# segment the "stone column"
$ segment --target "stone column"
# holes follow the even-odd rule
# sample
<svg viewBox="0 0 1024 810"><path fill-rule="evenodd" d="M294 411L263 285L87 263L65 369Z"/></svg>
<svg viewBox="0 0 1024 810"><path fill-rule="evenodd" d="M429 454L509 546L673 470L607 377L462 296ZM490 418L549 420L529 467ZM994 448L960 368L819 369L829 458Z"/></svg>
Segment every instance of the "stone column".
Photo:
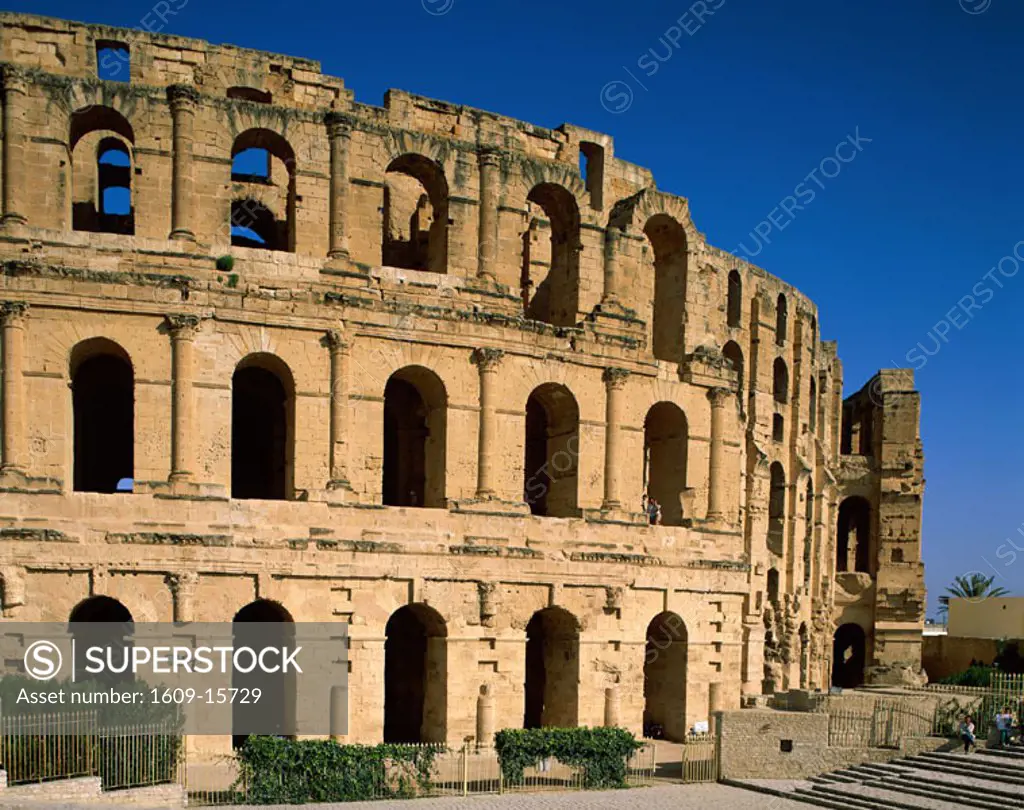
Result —
<svg viewBox="0 0 1024 810"><path fill-rule="evenodd" d="M485 147L479 153L480 188L479 199L478 275L478 277L495 280L497 275L496 264L498 253L498 208L500 189L499 169L500 165L500 156L497 150Z"/></svg>
<svg viewBox="0 0 1024 810"><path fill-rule="evenodd" d="M606 385L606 415L604 479L604 500L601 508L608 510L622 509L621 472L623 461L621 454L621 432L620 427L623 390L630 372L617 368L607 368L602 375Z"/></svg>
<svg viewBox="0 0 1024 810"><path fill-rule="evenodd" d="M477 499L494 498L496 494L494 480L496 469L496 442L497 404L494 391L498 369L504 356L503 350L485 348L474 350L474 360L478 366L480 374L479 427L478 434L478 470Z"/></svg>
<svg viewBox="0 0 1024 810"><path fill-rule="evenodd" d="M2 78L3 86L3 175L2 216L0 224L7 225L25 224L27 219L21 207L24 202L23 196L26 189L26 159L25 148L26 138L22 119L27 93L27 83L24 73L13 66L8 65L3 68Z"/></svg>
<svg viewBox="0 0 1024 810"><path fill-rule="evenodd" d="M348 734L348 711L347 688L339 686L332 686L330 692L330 720L330 738L337 742Z"/></svg>
<svg viewBox="0 0 1024 810"><path fill-rule="evenodd" d="M713 718L713 715L717 712L725 710L725 697L724 690L725 684L721 682L713 682L709 684L709 720Z"/></svg>
<svg viewBox="0 0 1024 810"><path fill-rule="evenodd" d="M725 435L726 409L734 400L734 393L726 388L714 388L709 390L708 397L711 403L711 408L708 504L707 521L717 523L727 523L726 504L726 466Z"/></svg>
<svg viewBox="0 0 1024 810"><path fill-rule="evenodd" d="M326 337L330 352L331 381L330 416L330 478L327 489L350 489L350 484L347 476L346 461L347 441L346 428L347 430L348 380L349 346L340 330L330 330Z"/></svg>
<svg viewBox="0 0 1024 810"><path fill-rule="evenodd" d="M618 256L619 242L622 232L610 225L605 231L604 254L604 288L602 303L607 304L619 303L620 287Z"/></svg>
<svg viewBox="0 0 1024 810"><path fill-rule="evenodd" d="M351 129L347 118L335 112L328 112L325 118L330 146L329 236L329 244L328 257L334 259L343 259L349 256L348 250L346 221L349 178L348 171L348 159L351 136Z"/></svg>
<svg viewBox="0 0 1024 810"><path fill-rule="evenodd" d="M13 472L24 473L26 468L25 436L26 432L23 373L24 353L24 331L28 305L23 302L7 301L0 303L0 329L2 333L2 356L3 364L2 385L3 409L2 462L0 472Z"/></svg>
<svg viewBox="0 0 1024 810"><path fill-rule="evenodd" d="M481 685L477 705L476 732L476 740L477 750L489 750L493 745L493 740L495 732L494 713L494 700L487 685Z"/></svg>
<svg viewBox="0 0 1024 810"><path fill-rule="evenodd" d="M604 722L604 727L620 727L621 701L619 691L617 687L607 687L605 691Z"/></svg>
<svg viewBox="0 0 1024 810"><path fill-rule="evenodd" d="M194 87L179 84L168 86L167 93L172 115L173 133L172 214L172 229L170 235L171 240L195 241L194 225L193 154L195 110L200 97L198 92Z"/></svg>
<svg viewBox="0 0 1024 810"><path fill-rule="evenodd" d="M172 594L173 621L179 623L194 622L194 596L199 577L195 572L180 573L168 574L166 580Z"/></svg>
<svg viewBox="0 0 1024 810"><path fill-rule="evenodd" d="M170 482L190 482L193 478L195 462L192 438L196 428L193 397L194 359L194 339L200 324L199 317L191 315L167 315L166 320L172 343L172 455Z"/></svg>

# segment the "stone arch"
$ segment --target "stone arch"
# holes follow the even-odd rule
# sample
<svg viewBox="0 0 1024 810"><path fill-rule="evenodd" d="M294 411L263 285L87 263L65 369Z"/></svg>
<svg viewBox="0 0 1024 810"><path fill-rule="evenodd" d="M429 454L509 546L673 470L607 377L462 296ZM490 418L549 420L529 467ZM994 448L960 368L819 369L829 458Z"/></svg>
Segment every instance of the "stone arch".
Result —
<svg viewBox="0 0 1024 810"><path fill-rule="evenodd" d="M252 246L251 236L247 231L255 232L252 225L260 225L267 242L265 249L295 252L296 208L297 201L296 184L297 166L295 152L290 142L276 131L260 127L253 127L240 132L233 140L231 150L231 182L235 192L235 200L231 207L229 226L233 245L243 247ZM283 212L283 218L276 218L272 228L262 223L268 212Z"/></svg>
<svg viewBox="0 0 1024 810"><path fill-rule="evenodd" d="M545 383L534 389L527 400L525 425L526 429L524 469L524 499L535 516L572 517L578 515L579 423L579 406L573 394L566 386L554 383Z"/></svg>
<svg viewBox="0 0 1024 810"><path fill-rule="evenodd" d="M684 621L678 614L666 611L655 616L647 627L644 666L644 704L643 729L645 737L663 737L668 740L679 741L684 740L687 732L686 707L688 657L688 632Z"/></svg>
<svg viewBox="0 0 1024 810"><path fill-rule="evenodd" d="M730 328L740 328L742 320L742 278L737 270L733 270L729 272L727 282L727 326Z"/></svg>
<svg viewBox="0 0 1024 810"><path fill-rule="evenodd" d="M652 406L646 416L644 426L644 472L645 490L649 498L656 500L661 507L662 523L666 525L680 526L684 517L682 501L686 486L688 447L688 423L684 412L675 403L663 401Z"/></svg>
<svg viewBox="0 0 1024 810"><path fill-rule="evenodd" d="M251 672L232 671L231 686L238 689L261 689L259 704L237 702L232 704L233 744L236 749L252 734L278 736L293 736L295 725L296 676L294 672L280 673L264 673L257 667ZM258 650L266 647L295 648L294 620L290 612L279 602L264 598L259 598L241 608L234 616L232 622L232 643L235 648L250 647Z"/></svg>
<svg viewBox="0 0 1024 810"><path fill-rule="evenodd" d="M682 362L685 350L684 341L688 267L688 247L685 229L678 221L665 214L656 214L645 223L644 232L650 243L654 257L654 289L653 312L651 327L651 345L655 358L678 364Z"/></svg>
<svg viewBox="0 0 1024 810"><path fill-rule="evenodd" d="M848 623L837 628L833 638L833 652L832 685L841 688L852 688L863 685L867 651L867 637L863 628L858 624Z"/></svg>
<svg viewBox="0 0 1024 810"><path fill-rule="evenodd" d="M780 591L780 575L778 569L773 566L768 570L767 577L767 599L770 604L777 605L779 601Z"/></svg>
<svg viewBox="0 0 1024 810"><path fill-rule="evenodd" d="M567 728L577 726L579 713L580 643L580 623L573 614L561 607L553 606L535 612L526 627L526 658L524 692L524 728L536 728L548 726Z"/></svg>
<svg viewBox="0 0 1024 810"><path fill-rule="evenodd" d="M808 628L806 622L802 622L798 630L799 656L799 683L801 689L807 689L809 684L810 670L810 637Z"/></svg>
<svg viewBox="0 0 1024 810"><path fill-rule="evenodd" d="M405 153L391 160L384 173L382 233L382 263L387 266L442 274L447 272L449 220L449 188L443 167L437 162L421 154Z"/></svg>
<svg viewBox="0 0 1024 810"><path fill-rule="evenodd" d="M804 581L805 589L810 589L812 578L812 567L814 562L813 545L814 521L814 493L813 480L808 476L805 495L805 530L803 554Z"/></svg>
<svg viewBox="0 0 1024 810"><path fill-rule="evenodd" d="M534 186L527 195L528 224L523 236L522 265L520 286L525 316L529 319L565 327L575 326L577 320L580 292L580 206L575 196L563 186L552 182L543 182Z"/></svg>
<svg viewBox="0 0 1024 810"><path fill-rule="evenodd" d="M788 329L788 303L785 294L781 293L777 297L776 314L776 328L775 332L777 345L781 346L785 345Z"/></svg>
<svg viewBox="0 0 1024 810"><path fill-rule="evenodd" d="M858 496L849 496L839 503L837 518L836 568L838 572L853 571L867 573L872 573L873 545L871 534L872 517L870 504L865 498Z"/></svg>
<svg viewBox="0 0 1024 810"><path fill-rule="evenodd" d="M779 404L787 404L789 396L788 392L789 386L789 374L787 364L783 358L779 357L775 359L773 366L773 397L775 402Z"/></svg>
<svg viewBox="0 0 1024 810"><path fill-rule="evenodd" d="M771 464L769 469L770 483L768 518L768 547L771 552L780 558L783 554L786 499L786 481L784 467L778 460Z"/></svg>
<svg viewBox="0 0 1024 810"><path fill-rule="evenodd" d="M447 623L437 611L424 603L414 603L400 608L391 615L385 628L384 701L384 727L383 738L385 743L409 743L444 742L447 734Z"/></svg>
<svg viewBox="0 0 1024 810"><path fill-rule="evenodd" d="M422 366L405 366L393 373L386 384L384 392L384 425L382 479L382 495L384 505L422 507L445 507L445 496L448 396L443 382L434 372Z"/></svg>
<svg viewBox="0 0 1024 810"><path fill-rule="evenodd" d="M246 356L236 365L232 382L231 498L284 500L292 497L294 482L295 392L294 379L288 365L272 353L258 352Z"/></svg>
<svg viewBox="0 0 1024 810"><path fill-rule="evenodd" d="M68 148L71 170L71 218L73 230L133 235L135 230L132 179L134 175L134 154L135 136L132 126L123 114L110 106L97 105L77 110L71 114L69 121Z"/></svg>
<svg viewBox="0 0 1024 810"><path fill-rule="evenodd" d="M72 479L74 491L105 493L127 491L124 482L132 482L134 475L135 396L134 391L134 368L130 357L120 345L106 338L96 337L79 342L72 348L69 358L69 375L72 400L73 424L73 464Z"/></svg>
<svg viewBox="0 0 1024 810"><path fill-rule="evenodd" d="M723 346L722 353L724 357L730 364L737 374L737 384L738 382L737 394L741 407L744 405L745 375L743 351L736 341L730 340Z"/></svg>
<svg viewBox="0 0 1024 810"><path fill-rule="evenodd" d="M79 602L70 612L68 630L75 643L75 671L80 674L80 678L89 677L86 667L92 664L86 657L86 651L91 647L100 647L106 649L105 656L113 667L95 676L97 680L104 683L121 683L134 681L130 666L124 666L131 653L135 621L129 609L117 599L104 595L94 595ZM113 669L123 669L119 673Z"/></svg>

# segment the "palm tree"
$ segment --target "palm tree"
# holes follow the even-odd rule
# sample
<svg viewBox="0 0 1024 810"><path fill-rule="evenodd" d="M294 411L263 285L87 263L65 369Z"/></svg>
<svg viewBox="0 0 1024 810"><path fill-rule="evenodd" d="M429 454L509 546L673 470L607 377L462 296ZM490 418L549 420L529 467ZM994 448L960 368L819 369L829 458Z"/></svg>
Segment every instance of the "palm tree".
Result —
<svg viewBox="0 0 1024 810"><path fill-rule="evenodd" d="M972 573L969 577L961 576L956 576L951 586L947 588L947 594L939 596L940 612L944 613L948 612L950 598L963 598L975 601L1007 595L1009 592L1003 587L991 587L995 576L987 577L980 573Z"/></svg>

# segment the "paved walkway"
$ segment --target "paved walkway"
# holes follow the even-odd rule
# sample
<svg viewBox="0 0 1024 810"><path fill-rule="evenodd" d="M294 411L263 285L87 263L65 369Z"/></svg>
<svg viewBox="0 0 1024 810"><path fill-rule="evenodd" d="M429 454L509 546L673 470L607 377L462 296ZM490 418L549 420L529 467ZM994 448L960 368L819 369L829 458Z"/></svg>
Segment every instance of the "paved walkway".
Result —
<svg viewBox="0 0 1024 810"><path fill-rule="evenodd" d="M732 810L806 810L808 805L758 793L716 784L680 785L601 792L529 793L499 796L493 795L459 798L372 801L356 803L303 805L302 810L433 810L578 810L582 807L598 810ZM292 806L263 807L262 810L297 810Z"/></svg>

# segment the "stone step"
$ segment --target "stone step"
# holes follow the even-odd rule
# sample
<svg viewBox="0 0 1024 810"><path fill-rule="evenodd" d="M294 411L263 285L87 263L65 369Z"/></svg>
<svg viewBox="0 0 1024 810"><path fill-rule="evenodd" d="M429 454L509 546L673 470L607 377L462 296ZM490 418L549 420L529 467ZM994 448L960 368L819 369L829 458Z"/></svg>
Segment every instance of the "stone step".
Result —
<svg viewBox="0 0 1024 810"><path fill-rule="evenodd" d="M946 790L970 792L980 796L999 801L1009 800L1024 804L1024 792L1004 789L998 781L987 780L983 777L968 777L963 775L936 772L932 771L919 775L915 773L903 773L882 777L886 780L895 780L916 786L923 786L935 790ZM971 781L963 782L951 781L951 779L966 779ZM950 778L942 779L942 775Z"/></svg>
<svg viewBox="0 0 1024 810"><path fill-rule="evenodd" d="M958 805L981 808L985 810L1005 810L1007 806L1006 798L980 795L977 791L969 789L952 789L948 784L926 783L920 784L916 782L894 778L881 780L865 780L864 785L875 788L892 791L923 798L954 802Z"/></svg>
<svg viewBox="0 0 1024 810"><path fill-rule="evenodd" d="M1024 785L1024 775L1009 773L1002 769L991 769L980 763L979 758L969 755L958 761L954 761L919 757L912 757L905 760L918 768L951 773L957 773L969 776L997 779L1008 784Z"/></svg>
<svg viewBox="0 0 1024 810"><path fill-rule="evenodd" d="M998 758L1002 758L1014 761L1024 761L1024 749L1017 749L1009 748L1005 749L993 748L991 749L978 749L978 753L986 756L990 756Z"/></svg>
<svg viewBox="0 0 1024 810"><path fill-rule="evenodd" d="M970 754L947 752L924 752L919 756L938 761L962 762L968 757L974 758L982 766L989 769L999 769L1011 775L1024 775L1024 762L1011 757L1001 757L996 754L988 753L987 749L978 749Z"/></svg>
<svg viewBox="0 0 1024 810"><path fill-rule="evenodd" d="M776 797L782 798L816 807L831 808L835 810L849 810L851 805L822 796L816 796L810 791L803 788L791 788L781 789L764 784L762 780L737 780L722 778L719 784ZM873 806L869 810L879 810ZM857 810L866 810L866 808L857 808ZM771 802L767 806L771 806Z"/></svg>
<svg viewBox="0 0 1024 810"><path fill-rule="evenodd" d="M855 787L851 786L837 786L827 787L819 785L814 786L813 791L824 793L830 797L853 803L868 804L874 807L896 808L898 810L938 810L956 806L956 800L946 802L945 797L932 795L923 797L913 796L895 790L887 786L869 785L862 783Z"/></svg>
<svg viewBox="0 0 1024 810"><path fill-rule="evenodd" d="M889 810L896 806L901 810L907 810L906 806L895 805L867 796L856 794L846 793L841 790L825 788L817 785L810 789L800 788L789 794L789 798L802 797L812 802L820 802L823 806L848 810ZM909 810L921 810L921 807L914 806Z"/></svg>

